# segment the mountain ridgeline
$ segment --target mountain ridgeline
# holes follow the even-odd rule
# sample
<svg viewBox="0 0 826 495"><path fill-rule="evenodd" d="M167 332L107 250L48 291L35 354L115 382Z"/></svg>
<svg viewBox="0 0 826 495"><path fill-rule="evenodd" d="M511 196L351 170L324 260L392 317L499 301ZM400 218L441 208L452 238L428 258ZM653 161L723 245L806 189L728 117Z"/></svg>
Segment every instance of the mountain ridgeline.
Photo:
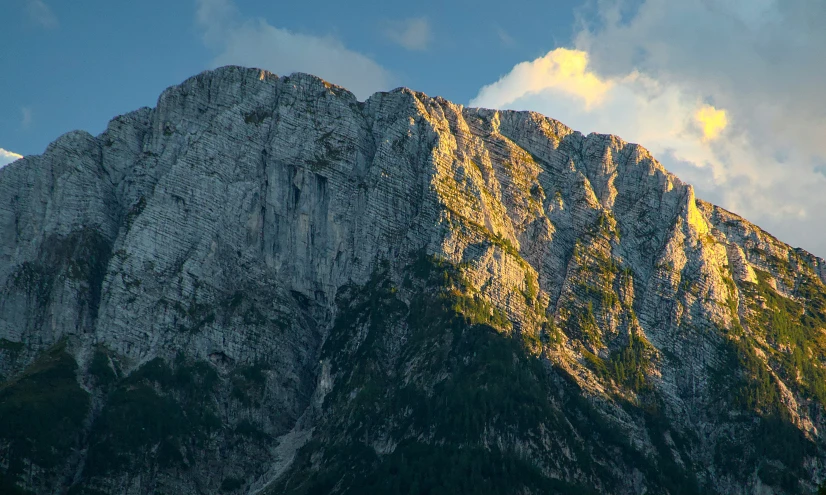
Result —
<svg viewBox="0 0 826 495"><path fill-rule="evenodd" d="M196 76L162 93L156 106L116 117L99 137L75 131L56 139L41 156L28 156L0 170L0 492L12 494L529 494L815 494L826 475L826 261L792 248L745 220L695 197L693 189L665 170L644 148L609 135L584 135L537 113L467 108L404 88L359 101L348 91L305 73L282 77L256 69L225 67Z"/></svg>

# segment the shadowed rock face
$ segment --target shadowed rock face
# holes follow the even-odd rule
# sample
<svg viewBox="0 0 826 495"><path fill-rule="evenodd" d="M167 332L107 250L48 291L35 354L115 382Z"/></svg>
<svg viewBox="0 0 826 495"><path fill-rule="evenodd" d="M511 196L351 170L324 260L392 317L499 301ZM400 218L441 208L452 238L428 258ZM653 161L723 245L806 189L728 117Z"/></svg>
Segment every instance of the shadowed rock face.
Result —
<svg viewBox="0 0 826 495"><path fill-rule="evenodd" d="M666 171L644 148L609 135L583 135L537 113L470 109L403 88L360 102L344 89L302 73L282 78L258 69L227 67L198 75L162 93L157 106L117 117L98 138L80 131L63 135L40 156L29 156L0 170L0 491L12 493L521 493L813 493L826 475L823 408L826 403L826 261L790 247L734 214L696 199L692 188Z"/></svg>

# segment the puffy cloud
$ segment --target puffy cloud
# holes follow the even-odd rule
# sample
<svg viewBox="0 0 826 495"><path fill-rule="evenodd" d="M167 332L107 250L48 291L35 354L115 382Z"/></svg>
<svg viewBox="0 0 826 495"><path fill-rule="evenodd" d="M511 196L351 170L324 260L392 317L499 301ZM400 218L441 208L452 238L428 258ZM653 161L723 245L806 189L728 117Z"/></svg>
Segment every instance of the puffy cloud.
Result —
<svg viewBox="0 0 826 495"><path fill-rule="evenodd" d="M383 22L382 31L385 36L392 41L409 50L416 51L422 51L427 49L430 43L432 35L429 23L425 17L420 17L397 21L387 21Z"/></svg>
<svg viewBox="0 0 826 495"><path fill-rule="evenodd" d="M518 99L527 95L548 91L580 98L587 108L601 101L613 84L609 81L604 81L588 69L588 54L584 51L558 48L537 59L517 64L511 72L496 82L482 88L471 104L498 108L510 105Z"/></svg>
<svg viewBox="0 0 826 495"><path fill-rule="evenodd" d="M482 88L469 105L476 106L537 111L555 118L580 131L618 134L625 139L645 144L654 152L667 153L676 160L714 169L710 162L713 157L712 151L702 138L702 129L697 126L694 117L701 105L695 97L686 94L677 87L664 85L655 79L635 71L608 78L599 77L589 66L587 52L558 48L533 61L520 63L509 73L493 84Z"/></svg>
<svg viewBox="0 0 826 495"><path fill-rule="evenodd" d="M585 65L576 71L542 70L543 60L557 58L560 48L537 60L517 64L510 73L491 86L483 87L471 105L534 110L556 118L578 130L612 133L649 148L665 166L696 187L698 195L742 215L786 241L826 257L826 232L822 227L826 219L826 166L826 100L821 96L826 77L826 65L816 63L826 51L826 10L814 3L797 0L705 0L701 2L674 2L666 0L642 0L629 16L624 0L600 0L599 19L585 19L571 49ZM573 81L584 78L587 73L597 91L578 89ZM599 94L591 100L582 95Z"/></svg>
<svg viewBox="0 0 826 495"><path fill-rule="evenodd" d="M58 27L59 23L57 18L49 6L41 0L26 0L26 9L31 19L45 28L53 28Z"/></svg>
<svg viewBox="0 0 826 495"><path fill-rule="evenodd" d="M285 29L275 27L262 19L242 19L234 4L228 0L198 0L197 22L202 31L205 44L217 52L212 64L216 67L224 65L238 65L262 68L278 74L288 74L294 72L304 72L313 74L345 87L362 99L377 91L391 89L393 76L369 57L349 49L340 41L330 36L321 37L292 32Z"/></svg>
<svg viewBox="0 0 826 495"><path fill-rule="evenodd" d="M727 115L725 110L720 110L710 105L702 105L695 114L696 121L700 124L703 134L704 139L708 141L716 139L720 134L728 125Z"/></svg>
<svg viewBox="0 0 826 495"><path fill-rule="evenodd" d="M19 159L24 157L22 155L0 148L0 168Z"/></svg>

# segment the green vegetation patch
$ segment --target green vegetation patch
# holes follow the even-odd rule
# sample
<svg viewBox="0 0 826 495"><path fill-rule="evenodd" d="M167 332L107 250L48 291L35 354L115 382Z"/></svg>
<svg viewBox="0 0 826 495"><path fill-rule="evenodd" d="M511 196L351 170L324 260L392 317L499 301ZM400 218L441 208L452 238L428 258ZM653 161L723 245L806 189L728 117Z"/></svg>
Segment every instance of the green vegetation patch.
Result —
<svg viewBox="0 0 826 495"><path fill-rule="evenodd" d="M437 259L423 257L411 266L404 296L379 272L363 287L352 286L341 293L336 321L323 350L323 358L330 360L335 387L324 399L325 415L312 440L300 450L294 464L273 492L290 494L363 493L449 494L478 493L612 493L621 483L611 465L636 466L657 483L668 486L666 477L685 482L689 477L657 475L658 461L644 457L628 444L622 432L589 404L573 380L560 379L561 372L530 351L530 345L510 332L503 332L489 311L460 303L473 291L463 282L459 268ZM634 383L636 369L631 362L639 354L635 343L629 357L621 353L617 361L628 383ZM543 475L540 466L551 466L563 472L578 472L576 479L556 480ZM697 493L690 481L685 488L670 493ZM394 447L382 454L374 446L390 444ZM529 449L516 448L515 441ZM530 445L544 445L533 451ZM546 333L559 333L552 327Z"/></svg>
<svg viewBox="0 0 826 495"><path fill-rule="evenodd" d="M783 377L788 381L799 384L803 391L822 407L826 406L826 315L826 287L818 280L807 274L801 274L797 290L799 300L794 300L778 294L768 283L770 274L757 270L758 283L752 290L751 297L755 299L759 297L764 301L767 309L755 312L760 316L753 326L763 329L767 340L777 352L772 353L772 357Z"/></svg>
<svg viewBox="0 0 826 495"><path fill-rule="evenodd" d="M244 483L242 479L234 477L227 477L222 481L221 486L221 492L233 492L238 490L243 487Z"/></svg>
<svg viewBox="0 0 826 495"><path fill-rule="evenodd" d="M2 338L0 341L0 350L7 351L11 354L14 355L18 354L24 347L24 344L21 342L15 342Z"/></svg>
<svg viewBox="0 0 826 495"><path fill-rule="evenodd" d="M35 495L34 492L20 488L16 482L14 477L6 475L3 471L0 471L0 492L4 495Z"/></svg>
<svg viewBox="0 0 826 495"><path fill-rule="evenodd" d="M126 231L130 230L134 222L137 218L144 210L147 204L146 198L141 195L137 202L130 208L125 217L124 222L126 226Z"/></svg>
<svg viewBox="0 0 826 495"><path fill-rule="evenodd" d="M602 341L599 327L594 312L593 304L589 301L585 306L580 308L569 318L568 323L565 328L568 334L580 339L594 348L599 348L604 345Z"/></svg>
<svg viewBox="0 0 826 495"><path fill-rule="evenodd" d="M744 336L727 340L725 345L724 364L714 375L714 386L725 404L721 409L723 416L746 413L739 421L746 429L750 438L748 449L735 455L726 440L722 440L717 447L716 459L724 469L744 478L764 459L780 462L787 475L783 479L792 476L796 479L804 474L804 464L807 457L817 454L817 448L794 424L791 416L782 401L778 384L755 351L756 342ZM776 472L776 468L766 468L763 473ZM753 426L749 427L745 418L753 421Z"/></svg>
<svg viewBox="0 0 826 495"><path fill-rule="evenodd" d="M793 270L789 261L768 257L770 264L785 284L791 283L795 288L791 298L781 295L770 284L773 275L756 269L757 283L742 283L739 287L746 305L745 318L746 332L739 321L737 300L732 296L727 302L733 318L732 327L721 332L725 337L722 367L714 371L714 389L718 390L724 416L736 418L748 431L750 448L734 456L740 442L724 438L717 445L716 460L721 466L744 479L758 466L758 474L765 484L782 487L791 493L800 491L797 480L804 475L806 458L818 455L817 448L794 423L794 419L782 399L778 377L805 399L810 399L809 413L814 416L821 414L826 403L826 333L826 286L808 269ZM723 279L732 295L738 289L734 281L727 277Z"/></svg>
<svg viewBox="0 0 826 495"><path fill-rule="evenodd" d="M234 371L231 377L232 387L231 395L242 403L247 406L260 403L265 389L267 379L266 372L268 367L261 363L245 366L239 368Z"/></svg>
<svg viewBox="0 0 826 495"><path fill-rule="evenodd" d="M546 477L528 460L508 453L504 453L495 447L488 449L475 446L434 445L411 441L406 441L399 445L394 452L380 460L371 449L360 449L361 458L350 456L348 460L353 468L348 474L328 471L314 472L303 486L291 489L286 493L305 494L317 494L338 493L354 495L368 493L419 495L503 494L516 493L544 493L562 495L586 495L599 493L589 488ZM305 450L296 460L298 470L311 468L312 462ZM364 467L376 465L365 474ZM336 457L346 453L333 451Z"/></svg>
<svg viewBox="0 0 826 495"><path fill-rule="evenodd" d="M95 378L98 385L104 388L107 388L115 383L118 377L114 367L110 360L108 352L102 347L96 348L89 365L88 372Z"/></svg>
<svg viewBox="0 0 826 495"><path fill-rule="evenodd" d="M272 436L262 430L248 419L243 419L235 426L234 431L236 434L249 439L269 443L272 441Z"/></svg>
<svg viewBox="0 0 826 495"><path fill-rule="evenodd" d="M101 288L111 254L112 244L95 228L85 228L74 232L66 236L53 236L43 242L43 247L36 261L25 263L11 276L15 287L34 297L41 309L48 303L55 283L61 274L70 279L81 282L80 291L93 320L96 318L101 296ZM36 315L38 319L45 317L43 313Z"/></svg>
<svg viewBox="0 0 826 495"><path fill-rule="evenodd" d="M612 353L608 367L611 377L618 383L638 393L654 391L647 377L647 370L653 355L653 349L650 343L643 337L636 335L630 335L628 345Z"/></svg>
<svg viewBox="0 0 826 495"><path fill-rule="evenodd" d="M219 377L212 367L203 362L188 363L181 359L176 360L174 369L159 357L144 365L118 384L111 394L92 430L86 469L88 475L102 475L127 469L135 462L147 462L156 468L187 467L189 460L184 454L192 450L202 449L212 433L221 428L221 423L214 411L210 398Z"/></svg>
<svg viewBox="0 0 826 495"><path fill-rule="evenodd" d="M262 107L256 109L249 112L243 113L243 118L245 123L250 124L259 125L263 123L266 119L272 117L272 111Z"/></svg>
<svg viewBox="0 0 826 495"><path fill-rule="evenodd" d="M0 438L9 443L9 466L6 476L13 477L22 473L26 459L46 469L52 469L62 465L78 442L90 405L89 395L79 385L76 378L77 364L72 356L65 352L65 344L59 344L42 355L18 377L3 385L0 391Z"/></svg>

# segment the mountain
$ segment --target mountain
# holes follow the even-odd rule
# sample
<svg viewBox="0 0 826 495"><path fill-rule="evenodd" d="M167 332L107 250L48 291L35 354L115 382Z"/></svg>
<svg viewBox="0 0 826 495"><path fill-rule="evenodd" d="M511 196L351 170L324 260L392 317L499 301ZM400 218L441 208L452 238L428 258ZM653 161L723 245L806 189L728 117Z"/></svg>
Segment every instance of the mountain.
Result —
<svg viewBox="0 0 826 495"><path fill-rule="evenodd" d="M99 137L72 131L53 142L41 156L28 156L0 171L0 492L72 494L540 494L785 494L814 493L826 477L826 261L792 248L733 213L695 198L694 189L668 172L643 148L610 135L584 135L537 113L468 108L403 88L360 102L346 90L304 73L281 77L256 69L225 67L196 76L163 92L156 105L115 118Z"/></svg>

